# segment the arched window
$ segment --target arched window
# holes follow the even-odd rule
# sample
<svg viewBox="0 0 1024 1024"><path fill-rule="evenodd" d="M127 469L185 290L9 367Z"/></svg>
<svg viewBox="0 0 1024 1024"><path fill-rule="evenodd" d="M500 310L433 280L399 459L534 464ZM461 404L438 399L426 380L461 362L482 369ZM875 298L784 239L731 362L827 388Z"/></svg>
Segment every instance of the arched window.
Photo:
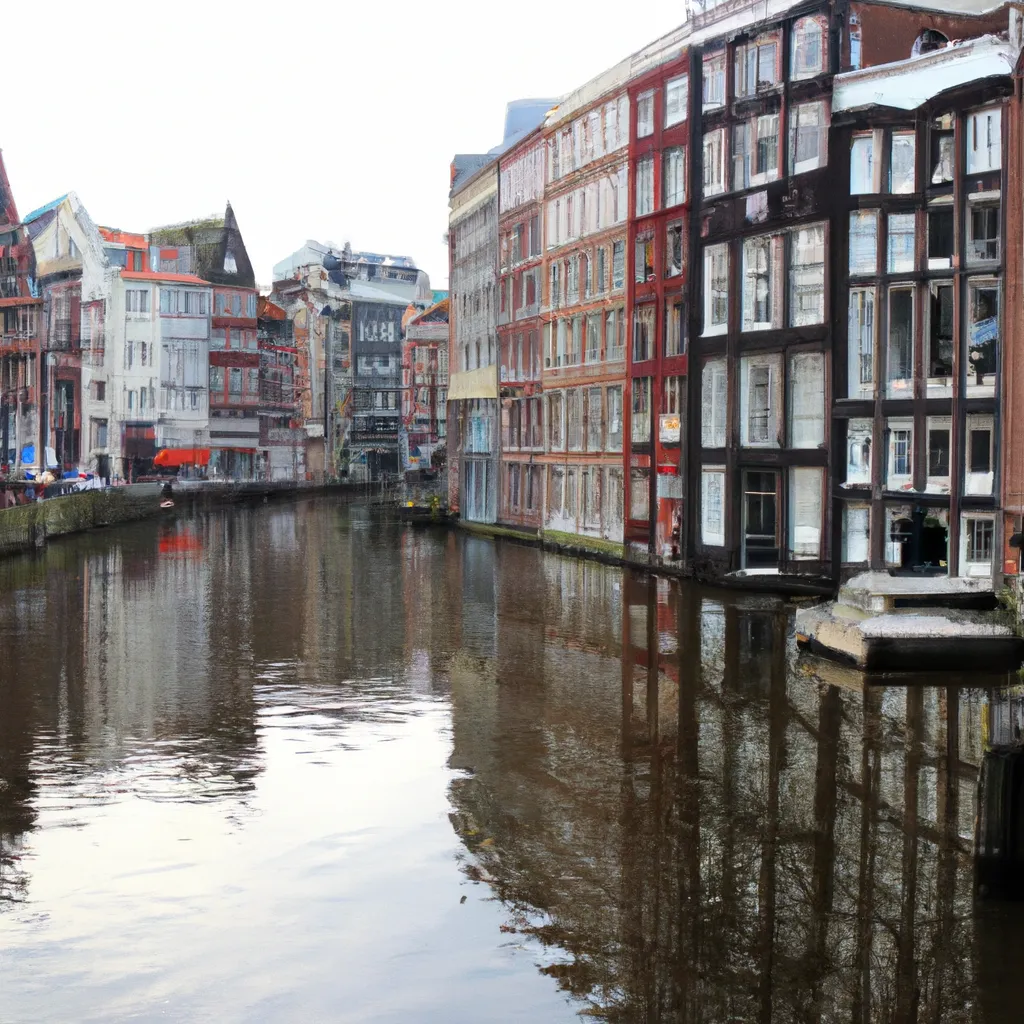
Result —
<svg viewBox="0 0 1024 1024"><path fill-rule="evenodd" d="M930 29L923 29L913 44L911 55L913 57L944 48L949 44L948 38L940 32Z"/></svg>
<svg viewBox="0 0 1024 1024"><path fill-rule="evenodd" d="M796 80L810 78L822 73L825 69L825 42L824 27L820 19L812 15L798 20L793 23L791 40L792 52L791 79Z"/></svg>

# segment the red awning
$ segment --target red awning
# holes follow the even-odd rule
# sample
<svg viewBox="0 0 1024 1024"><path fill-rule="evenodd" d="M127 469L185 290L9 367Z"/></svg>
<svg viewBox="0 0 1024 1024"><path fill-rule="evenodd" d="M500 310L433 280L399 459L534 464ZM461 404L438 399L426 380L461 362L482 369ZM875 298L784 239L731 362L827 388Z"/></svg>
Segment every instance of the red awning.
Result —
<svg viewBox="0 0 1024 1024"><path fill-rule="evenodd" d="M159 451L154 460L154 465L162 467L171 468L186 466L208 466L210 459L210 450L190 448L184 449L168 449Z"/></svg>

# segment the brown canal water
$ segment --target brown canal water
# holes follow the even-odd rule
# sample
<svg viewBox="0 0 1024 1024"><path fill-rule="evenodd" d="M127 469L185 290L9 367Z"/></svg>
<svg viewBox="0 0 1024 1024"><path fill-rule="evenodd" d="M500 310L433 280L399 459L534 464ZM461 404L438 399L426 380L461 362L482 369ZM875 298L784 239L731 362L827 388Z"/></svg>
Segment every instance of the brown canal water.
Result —
<svg viewBox="0 0 1024 1024"><path fill-rule="evenodd" d="M38 557L0 561L0 1021L189 1021L560 1022L588 1015L614 1022L1014 1021L1024 1013L1022 912L973 900L972 845L978 772L985 744L1014 735L1022 699L982 677L926 687L863 687L860 677L797 657L786 604L666 583L513 544L384 523L366 509L320 501L144 524L58 543Z"/></svg>

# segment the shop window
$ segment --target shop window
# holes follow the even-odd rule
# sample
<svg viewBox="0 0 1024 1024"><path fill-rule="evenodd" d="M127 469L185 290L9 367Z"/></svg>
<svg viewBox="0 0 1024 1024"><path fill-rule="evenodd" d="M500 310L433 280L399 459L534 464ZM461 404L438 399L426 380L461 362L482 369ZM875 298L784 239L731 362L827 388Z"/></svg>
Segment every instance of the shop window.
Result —
<svg viewBox="0 0 1024 1024"><path fill-rule="evenodd" d="M855 211L850 214L849 241L849 272L850 276L877 274L878 211Z"/></svg>
<svg viewBox="0 0 1024 1024"><path fill-rule="evenodd" d="M875 377L874 364L875 340L875 291L870 288L850 289L848 313L848 398L872 397Z"/></svg>
<svg viewBox="0 0 1024 1024"><path fill-rule="evenodd" d="M640 94L637 98L636 109L637 125L636 134L638 138L646 137L652 135L654 130L654 90L649 90Z"/></svg>
<svg viewBox="0 0 1024 1024"><path fill-rule="evenodd" d="M890 148L890 176L889 191L894 194L911 194L915 192L916 179L915 170L916 137L914 131L892 132Z"/></svg>
<svg viewBox="0 0 1024 1024"><path fill-rule="evenodd" d="M724 515L725 469L717 467L703 467L701 474L701 541L706 546L725 546L725 528Z"/></svg>
<svg viewBox="0 0 1024 1024"><path fill-rule="evenodd" d="M649 303L635 307L634 312L632 354L632 361L636 363L645 361L652 358L654 354L655 324L655 306Z"/></svg>
<svg viewBox="0 0 1024 1024"><path fill-rule="evenodd" d="M704 247L704 335L726 334L728 321L728 249L727 243Z"/></svg>
<svg viewBox="0 0 1024 1024"><path fill-rule="evenodd" d="M965 494L973 496L990 496L993 492L994 475L993 430L994 422L992 416L968 415L966 419L966 461Z"/></svg>
<svg viewBox="0 0 1024 1024"><path fill-rule="evenodd" d="M870 485L872 481L872 451L873 421L868 418L855 418L847 421L847 439L846 450L847 454L846 485Z"/></svg>
<svg viewBox="0 0 1024 1024"><path fill-rule="evenodd" d="M891 274L912 272L915 268L916 214L890 214L888 218L888 251L887 270Z"/></svg>
<svg viewBox="0 0 1024 1024"><path fill-rule="evenodd" d="M914 321L914 288L892 288L889 293L889 335L886 355L887 365L888 397L912 397Z"/></svg>
<svg viewBox="0 0 1024 1024"><path fill-rule="evenodd" d="M981 516L965 514L961 519L960 558L960 572L962 576L971 576L982 577L991 574L994 551L994 519L990 516Z"/></svg>
<svg viewBox="0 0 1024 1024"><path fill-rule="evenodd" d="M969 114L967 121L967 145L966 170L968 174L977 174L997 170L1001 167L1001 108L995 107Z"/></svg>
<svg viewBox="0 0 1024 1024"><path fill-rule="evenodd" d="M872 194L880 191L878 176L879 163L877 149L879 132L855 135L851 142L850 171L850 194Z"/></svg>
<svg viewBox="0 0 1024 1024"><path fill-rule="evenodd" d="M703 89L702 106L705 111L723 106L725 102L725 52L715 54L705 55L703 59Z"/></svg>
<svg viewBox="0 0 1024 1024"><path fill-rule="evenodd" d="M816 76L825 70L825 33L823 23L817 18L812 16L799 19L793 24L791 32L791 79L800 80Z"/></svg>
<svg viewBox="0 0 1024 1024"><path fill-rule="evenodd" d="M952 202L930 204L927 215L928 229L928 269L947 269L951 267L954 248L954 211Z"/></svg>
<svg viewBox="0 0 1024 1024"><path fill-rule="evenodd" d="M825 441L825 357L821 352L793 353L789 358L788 374L789 394L789 418L788 427L789 447L797 449L811 449L823 446Z"/></svg>
<svg viewBox="0 0 1024 1024"><path fill-rule="evenodd" d="M735 46L734 54L735 92L736 99L754 96L760 92L774 87L778 80L778 43L774 37L766 37Z"/></svg>
<svg viewBox="0 0 1024 1024"><path fill-rule="evenodd" d="M951 381L953 370L954 324L954 290L951 282L931 282L928 312L928 338L927 377L930 397L951 397ZM934 389L947 389L948 395L939 393Z"/></svg>
<svg viewBox="0 0 1024 1024"><path fill-rule="evenodd" d="M665 114L664 118L665 128L682 122L686 120L688 115L688 76L684 74L668 81L665 87Z"/></svg>
<svg viewBox="0 0 1024 1024"><path fill-rule="evenodd" d="M858 564L867 563L870 559L870 507L866 505L845 505L843 511L842 534L842 562L850 564Z"/></svg>
<svg viewBox="0 0 1024 1024"><path fill-rule="evenodd" d="M999 285L997 281L972 279L968 283L968 328L966 360L967 397L993 395L997 377L997 365L999 342Z"/></svg>
<svg viewBox="0 0 1024 1024"><path fill-rule="evenodd" d="M671 297L665 300L665 357L679 356L685 352L685 324L683 312L684 306L682 299L678 297Z"/></svg>
<svg viewBox="0 0 1024 1024"><path fill-rule="evenodd" d="M686 150L684 146L675 146L665 150L663 156L663 206L667 208L683 203L685 199L685 162Z"/></svg>
<svg viewBox="0 0 1024 1024"><path fill-rule="evenodd" d="M703 365L702 379L701 442L703 448L724 448L726 443L727 385L727 370L725 360L710 360Z"/></svg>
<svg viewBox="0 0 1024 1024"><path fill-rule="evenodd" d="M791 108L789 120L789 163L792 174L799 174L827 165L828 107L824 101L814 101L795 105Z"/></svg>
<svg viewBox="0 0 1024 1024"><path fill-rule="evenodd" d="M740 443L745 447L778 447L780 439L780 411L781 401L780 356L775 356L744 357L740 362Z"/></svg>
<svg viewBox="0 0 1024 1024"><path fill-rule="evenodd" d="M650 442L651 428L651 377L645 377L632 379L631 424L631 440L633 444L646 444Z"/></svg>
<svg viewBox="0 0 1024 1024"><path fill-rule="evenodd" d="M789 299L789 319L791 328L823 323L825 312L824 283L825 279L825 229L822 223L793 231L790 235Z"/></svg>
<svg viewBox="0 0 1024 1024"><path fill-rule="evenodd" d="M821 546L823 502L823 469L816 467L793 467L789 473L789 548L791 557L795 560L813 560L821 558L822 550Z"/></svg>
<svg viewBox="0 0 1024 1024"><path fill-rule="evenodd" d="M946 114L934 120L930 130L930 150L931 184L937 185L953 182L955 146L954 123L952 114Z"/></svg>
<svg viewBox="0 0 1024 1024"><path fill-rule="evenodd" d="M653 212L654 208L654 164L652 156L646 156L637 161L636 168L636 216L644 216Z"/></svg>
<svg viewBox="0 0 1024 1024"><path fill-rule="evenodd" d="M683 268L683 225L681 221L676 221L668 224L666 230L665 267L665 277L670 278L682 274Z"/></svg>
<svg viewBox="0 0 1024 1024"><path fill-rule="evenodd" d="M887 422L888 442L888 459L886 488L891 491L908 489L912 486L913 466L913 420L891 420Z"/></svg>
<svg viewBox="0 0 1024 1024"><path fill-rule="evenodd" d="M992 262L999 259L1000 252L999 235L1000 208L998 203L971 203L968 208L968 220L967 259L968 263Z"/></svg>
<svg viewBox="0 0 1024 1024"><path fill-rule="evenodd" d="M705 134L703 138L703 193L705 197L725 192L725 129L717 129Z"/></svg>
<svg viewBox="0 0 1024 1024"><path fill-rule="evenodd" d="M927 417L927 461L926 488L928 492L947 494L950 488L950 474L951 440L950 419L946 417Z"/></svg>
<svg viewBox="0 0 1024 1024"><path fill-rule="evenodd" d="M746 331L766 330L781 327L782 236L763 235L744 240L743 260L742 329Z"/></svg>

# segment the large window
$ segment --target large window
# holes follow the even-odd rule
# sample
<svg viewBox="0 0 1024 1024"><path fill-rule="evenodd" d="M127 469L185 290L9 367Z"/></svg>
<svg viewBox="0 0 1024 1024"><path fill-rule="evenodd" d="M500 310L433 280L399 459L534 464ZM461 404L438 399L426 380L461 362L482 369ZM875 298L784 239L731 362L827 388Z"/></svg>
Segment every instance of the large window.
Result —
<svg viewBox="0 0 1024 1024"><path fill-rule="evenodd" d="M992 416L973 414L966 417L966 438L965 493L972 496L990 496L993 491L994 477L993 473L994 461L993 441L994 437L994 420Z"/></svg>
<svg viewBox="0 0 1024 1024"><path fill-rule="evenodd" d="M877 249L878 215L877 211L855 211L850 214L849 241L849 274L852 276L877 274Z"/></svg>
<svg viewBox="0 0 1024 1024"><path fill-rule="evenodd" d="M583 446L584 426L582 390L573 388L566 391L566 422L568 447L570 451L580 451Z"/></svg>
<svg viewBox="0 0 1024 1024"><path fill-rule="evenodd" d="M825 228L823 223L795 230L790 236L791 247L789 291L790 299L789 318L790 326L795 327L823 323L825 314Z"/></svg>
<svg viewBox="0 0 1024 1024"><path fill-rule="evenodd" d="M725 129L717 129L705 134L703 138L703 193L705 197L721 193L725 191Z"/></svg>
<svg viewBox="0 0 1024 1024"><path fill-rule="evenodd" d="M733 127L732 165L732 188L738 190L777 179L779 175L778 157L779 153L778 115L766 115L755 118L748 122Z"/></svg>
<svg viewBox="0 0 1024 1024"><path fill-rule="evenodd" d="M842 529L842 562L847 563L865 563L869 561L870 520L870 507L866 505L851 505L844 505Z"/></svg>
<svg viewBox="0 0 1024 1024"><path fill-rule="evenodd" d="M847 421L847 452L846 485L871 485L871 462L873 421L867 418L855 418Z"/></svg>
<svg viewBox="0 0 1024 1024"><path fill-rule="evenodd" d="M624 311L620 308L608 310L605 316L605 359L610 362L625 359L625 332Z"/></svg>
<svg viewBox="0 0 1024 1024"><path fill-rule="evenodd" d="M683 312L684 308L682 299L678 297L668 297L665 302L665 336L664 353L666 357L681 355L685 352L685 324Z"/></svg>
<svg viewBox="0 0 1024 1024"><path fill-rule="evenodd" d="M764 356L746 357L740 360L740 424L741 444L745 447L778 447L780 440L780 409L781 403L780 356Z"/></svg>
<svg viewBox="0 0 1024 1024"><path fill-rule="evenodd" d="M890 397L912 398L914 341L914 289L909 287L889 289L889 333L886 357L887 361L887 392Z"/></svg>
<svg viewBox="0 0 1024 1024"><path fill-rule="evenodd" d="M727 389L727 373L725 360L711 360L704 364L702 376L701 445L705 448L724 448L726 443Z"/></svg>
<svg viewBox="0 0 1024 1024"><path fill-rule="evenodd" d="M789 148L790 173L799 174L827 165L827 155L828 108L824 101L814 101L794 105L790 110Z"/></svg>
<svg viewBox="0 0 1024 1024"><path fill-rule="evenodd" d="M998 260L1000 253L999 237L1000 206L998 202L974 202L968 206L967 233L967 263L989 262Z"/></svg>
<svg viewBox="0 0 1024 1024"><path fill-rule="evenodd" d="M624 287L625 273L625 265L624 261L625 247L625 242L621 240L613 241L612 254L612 290L620 290Z"/></svg>
<svg viewBox="0 0 1024 1024"><path fill-rule="evenodd" d="M631 427L631 439L634 444L645 444L650 441L651 427L651 377L645 377L632 379Z"/></svg>
<svg viewBox="0 0 1024 1024"><path fill-rule="evenodd" d="M779 236L763 235L745 240L743 251L743 275L742 318L744 331L766 330L781 326L781 290L779 286L781 275L781 240Z"/></svg>
<svg viewBox="0 0 1024 1024"><path fill-rule="evenodd" d="M654 211L654 166L653 157L646 156L637 161L636 170L636 216L644 216Z"/></svg>
<svg viewBox="0 0 1024 1024"><path fill-rule="evenodd" d="M992 563L995 550L994 539L994 519L990 516L966 514L961 519L961 576L988 576L992 570Z"/></svg>
<svg viewBox="0 0 1024 1024"><path fill-rule="evenodd" d="M872 396L875 377L874 364L875 342L875 294L873 289L867 288L850 289L848 315L848 398L867 398Z"/></svg>
<svg viewBox="0 0 1024 1024"><path fill-rule="evenodd" d="M791 79L799 80L813 77L825 71L825 32L823 24L818 18L812 16L799 19L793 24L791 38Z"/></svg>
<svg viewBox="0 0 1024 1024"><path fill-rule="evenodd" d="M999 169L1001 165L1001 109L997 107L972 113L968 118L967 127L967 150L966 169L968 174L976 174Z"/></svg>
<svg viewBox="0 0 1024 1024"><path fill-rule="evenodd" d="M926 490L933 493L948 493L950 485L950 452L951 422L949 417L928 417L926 422L927 432L927 457Z"/></svg>
<svg viewBox="0 0 1024 1024"><path fill-rule="evenodd" d="M915 166L916 137L914 131L902 131L892 133L890 149L890 192L897 194L910 194L914 192L916 179Z"/></svg>
<svg viewBox="0 0 1024 1024"><path fill-rule="evenodd" d="M665 208L680 204L685 201L685 155L686 151L684 146L675 146L665 150L663 156L663 200Z"/></svg>
<svg viewBox="0 0 1024 1024"><path fill-rule="evenodd" d="M993 395L996 382L1000 333L999 318L999 281L983 279L970 279L968 283L968 327L966 359L967 397Z"/></svg>
<svg viewBox="0 0 1024 1024"><path fill-rule="evenodd" d="M789 357L789 421L788 426L789 444L791 448L817 448L823 446L825 441L825 364L823 352L795 353Z"/></svg>
<svg viewBox="0 0 1024 1024"><path fill-rule="evenodd" d="M737 98L751 97L766 89L772 88L778 82L778 42L774 36L760 38L744 44L737 44L734 52L735 94Z"/></svg>
<svg viewBox="0 0 1024 1024"><path fill-rule="evenodd" d="M876 156L877 133L868 133L854 136L851 142L850 171L850 195L875 193L879 191L878 164Z"/></svg>
<svg viewBox="0 0 1024 1024"><path fill-rule="evenodd" d="M676 221L668 224L666 228L665 268L664 272L666 279L680 275L683 270L683 221Z"/></svg>
<svg viewBox="0 0 1024 1024"><path fill-rule="evenodd" d="M598 387L591 387L585 391L586 407L586 447L588 451L596 452L602 450L602 428L603 424L602 405L602 390Z"/></svg>
<svg viewBox="0 0 1024 1024"><path fill-rule="evenodd" d="M564 450L564 430L563 397L562 392L553 392L548 395L548 441L550 450Z"/></svg>
<svg viewBox="0 0 1024 1024"><path fill-rule="evenodd" d="M608 450L614 452L622 450L622 433L623 429L622 408L622 386L616 385L607 388L606 393L607 409L606 413L607 423L606 442Z"/></svg>
<svg viewBox="0 0 1024 1024"><path fill-rule="evenodd" d="M790 470L789 515L789 549L794 560L808 560L819 559L822 553L823 469L816 467L795 467Z"/></svg>
<svg viewBox="0 0 1024 1024"><path fill-rule="evenodd" d="M888 218L888 273L893 274L912 272L915 268L915 230L916 214L890 214Z"/></svg>
<svg viewBox="0 0 1024 1024"><path fill-rule="evenodd" d="M724 496L725 488L725 468L711 467L703 467L701 475L701 539L703 544L710 546L723 546L725 542Z"/></svg>
<svg viewBox="0 0 1024 1024"><path fill-rule="evenodd" d="M908 418L898 420L889 420L886 427L888 434L888 468L886 486L887 490L894 491L907 488L912 484L913 472L913 421Z"/></svg>
<svg viewBox="0 0 1024 1024"><path fill-rule="evenodd" d="M703 110L707 110L722 106L725 102L725 53L720 53L703 56Z"/></svg>
<svg viewBox="0 0 1024 1024"><path fill-rule="evenodd" d="M684 74L668 81L665 87L665 111L664 120L666 128L686 120L688 115L688 76Z"/></svg>
<svg viewBox="0 0 1024 1024"><path fill-rule="evenodd" d="M654 356L655 323L655 306L649 303L635 307L633 329L632 359L634 363L646 361Z"/></svg>
<svg viewBox="0 0 1024 1024"><path fill-rule="evenodd" d="M649 136L654 132L654 93L652 89L640 94L637 98L636 114L637 118L637 128L636 133L638 138Z"/></svg>
<svg viewBox="0 0 1024 1024"><path fill-rule="evenodd" d="M720 244L706 247L704 251L704 335L722 334L726 332L728 320L728 244Z"/></svg>
<svg viewBox="0 0 1024 1024"><path fill-rule="evenodd" d="M947 269L951 267L954 248L954 210L952 202L934 202L929 205L927 220L928 269Z"/></svg>
<svg viewBox="0 0 1024 1024"><path fill-rule="evenodd" d="M927 361L927 374L930 397L948 397L942 394L934 394L934 388L947 389L951 398L951 379L953 371L954 329L954 289L951 282L931 282L930 287L930 298L928 310Z"/></svg>

